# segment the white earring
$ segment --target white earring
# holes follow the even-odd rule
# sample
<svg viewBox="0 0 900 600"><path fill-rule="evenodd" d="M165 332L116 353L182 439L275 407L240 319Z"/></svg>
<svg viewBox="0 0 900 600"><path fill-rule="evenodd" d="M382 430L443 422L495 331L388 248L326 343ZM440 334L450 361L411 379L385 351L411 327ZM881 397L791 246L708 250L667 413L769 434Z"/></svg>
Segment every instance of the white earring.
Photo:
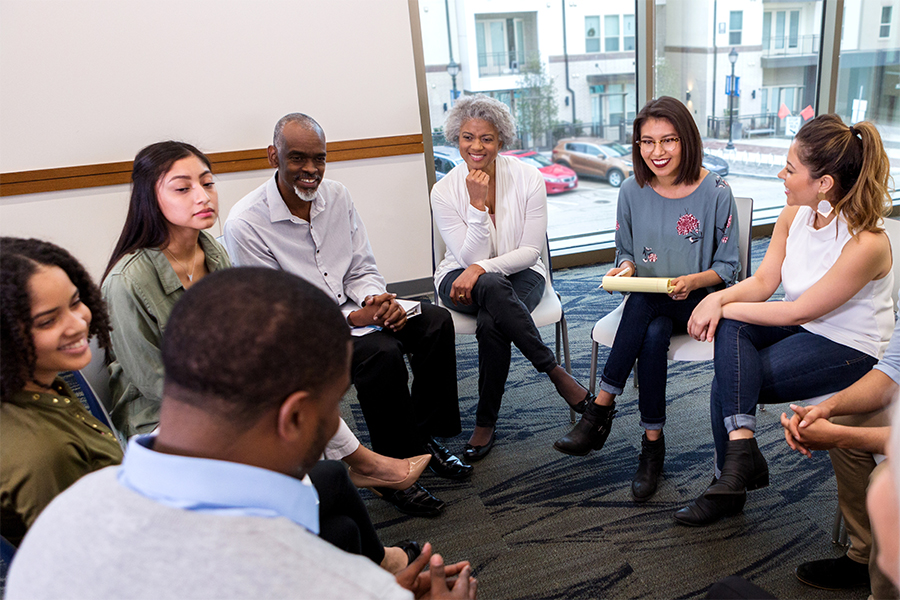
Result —
<svg viewBox="0 0 900 600"><path fill-rule="evenodd" d="M817 212L824 218L828 218L833 211L833 207L831 203L825 198L825 194L823 192L819 192L817 196L819 200L817 207Z"/></svg>

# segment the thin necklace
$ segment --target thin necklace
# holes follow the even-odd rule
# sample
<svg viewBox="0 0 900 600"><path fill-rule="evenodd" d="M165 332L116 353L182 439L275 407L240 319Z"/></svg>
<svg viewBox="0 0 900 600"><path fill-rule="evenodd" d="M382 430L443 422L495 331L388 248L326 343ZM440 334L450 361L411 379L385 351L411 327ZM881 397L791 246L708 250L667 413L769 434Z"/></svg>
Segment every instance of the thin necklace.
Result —
<svg viewBox="0 0 900 600"><path fill-rule="evenodd" d="M168 252L171 257L175 260L177 264L181 266L185 273L190 283L192 283L195 266L196 251L199 244L198 242L194 247L192 256L191 265L191 269L189 273L187 269L181 261L177 259L173 253L167 248L164 249L164 252Z"/></svg>

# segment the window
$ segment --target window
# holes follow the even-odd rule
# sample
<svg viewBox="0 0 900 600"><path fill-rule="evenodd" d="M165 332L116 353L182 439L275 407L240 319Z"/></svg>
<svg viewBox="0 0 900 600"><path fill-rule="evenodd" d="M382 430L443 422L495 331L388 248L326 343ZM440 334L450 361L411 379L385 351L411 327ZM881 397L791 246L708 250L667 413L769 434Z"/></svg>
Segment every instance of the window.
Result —
<svg viewBox="0 0 900 600"><path fill-rule="evenodd" d="M800 18L800 11L795 9L790 11L766 11L763 16L763 49L766 54L772 55L785 54L784 52L771 52L773 51L799 49L801 39L799 34ZM809 40L805 40L805 47L804 52L811 52L815 50L811 45Z"/></svg>
<svg viewBox="0 0 900 600"><path fill-rule="evenodd" d="M589 53L600 52L600 23L599 16L591 16L589 17L585 17L585 51Z"/></svg>
<svg viewBox="0 0 900 600"><path fill-rule="evenodd" d="M742 11L730 11L729 26L729 45L740 45L742 38Z"/></svg>
<svg viewBox="0 0 900 600"><path fill-rule="evenodd" d="M479 72L480 76L494 76L519 73L519 66L524 65L525 57L524 24L522 19L516 18L486 19L476 21L476 41L478 57Z"/></svg>
<svg viewBox="0 0 900 600"><path fill-rule="evenodd" d="M886 38L890 37L890 28L892 13L892 6L882 6L880 31L879 38Z"/></svg>
<svg viewBox="0 0 900 600"><path fill-rule="evenodd" d="M635 15L624 15L623 19L624 27L623 50L628 51L635 51Z"/></svg>
<svg viewBox="0 0 900 600"><path fill-rule="evenodd" d="M620 47L620 42L619 38L620 34L620 20L619 15L608 15L604 17L605 35L605 52L618 52Z"/></svg>

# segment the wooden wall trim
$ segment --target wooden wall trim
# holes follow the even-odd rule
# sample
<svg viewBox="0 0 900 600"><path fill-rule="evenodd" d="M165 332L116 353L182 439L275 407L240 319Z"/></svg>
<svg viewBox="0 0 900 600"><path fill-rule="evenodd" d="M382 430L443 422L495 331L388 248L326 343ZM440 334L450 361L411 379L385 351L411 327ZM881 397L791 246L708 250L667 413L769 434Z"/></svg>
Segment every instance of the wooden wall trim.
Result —
<svg viewBox="0 0 900 600"><path fill-rule="evenodd" d="M124 184L130 183L133 161L119 162L6 173L0 173L0 197L7 196ZM327 143L328 162L333 162L424 153L423 134L406 135L331 142ZM249 150L208 153L215 174L270 169L266 148Z"/></svg>

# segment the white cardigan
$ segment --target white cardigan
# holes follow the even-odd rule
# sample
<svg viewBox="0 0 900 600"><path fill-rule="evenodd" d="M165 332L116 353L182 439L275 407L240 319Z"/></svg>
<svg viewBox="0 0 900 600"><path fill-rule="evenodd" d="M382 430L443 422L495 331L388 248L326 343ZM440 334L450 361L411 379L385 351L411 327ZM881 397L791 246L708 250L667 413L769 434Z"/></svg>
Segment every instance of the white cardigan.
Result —
<svg viewBox="0 0 900 600"><path fill-rule="evenodd" d="M486 272L508 275L530 268L546 278L546 269L541 260L541 253L545 243L547 227L546 187L542 176L536 168L512 157L498 155L495 160L496 196L495 225L487 211L480 211L471 206L466 183L468 168L465 162L459 165L433 186L431 198L434 219L447 248L444 258L436 270L434 278L437 287L448 272L478 263Z"/></svg>

